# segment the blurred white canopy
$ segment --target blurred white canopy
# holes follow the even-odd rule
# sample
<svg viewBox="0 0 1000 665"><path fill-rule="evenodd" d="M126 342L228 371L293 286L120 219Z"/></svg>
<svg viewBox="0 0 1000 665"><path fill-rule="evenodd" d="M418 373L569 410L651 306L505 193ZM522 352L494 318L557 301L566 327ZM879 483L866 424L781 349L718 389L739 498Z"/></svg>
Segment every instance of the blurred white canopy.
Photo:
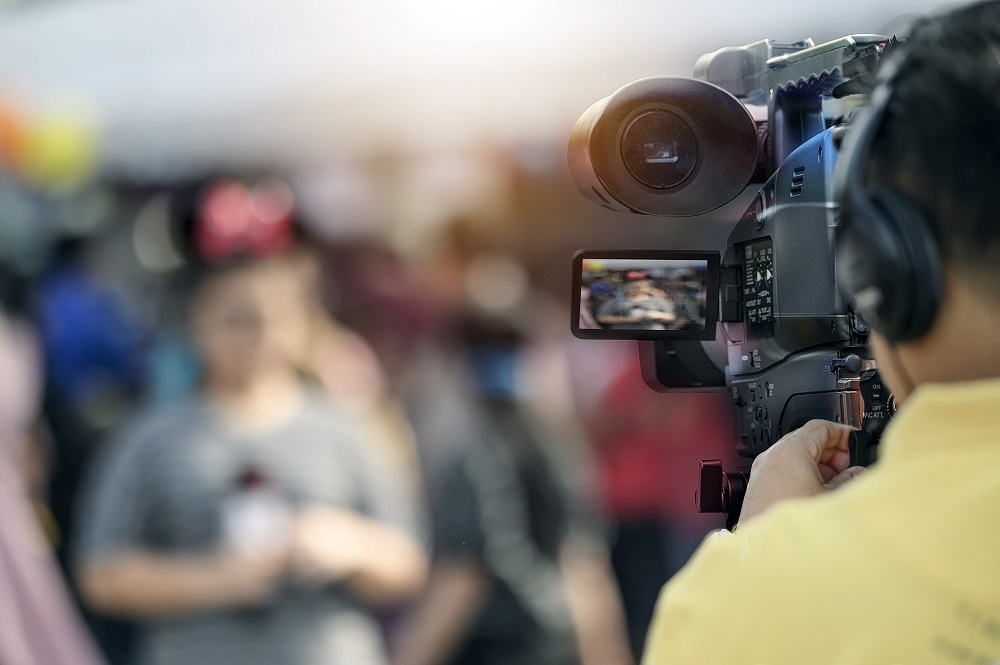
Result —
<svg viewBox="0 0 1000 665"><path fill-rule="evenodd" d="M13 98L35 108L67 103L89 107L102 127L107 166L151 175L229 161L265 161L294 164L338 161L372 148L449 149L481 143L563 143L574 120L588 105L634 78L656 74L689 75L698 54L767 37L790 41L811 36L819 42L845 34L886 31L902 15L928 11L941 0L840 0L822 3L784 0L756 4L742 0L620 0L600 3L577 0L426 0L419 2L380 0L91 0L24 4L0 13L0 98Z"/></svg>

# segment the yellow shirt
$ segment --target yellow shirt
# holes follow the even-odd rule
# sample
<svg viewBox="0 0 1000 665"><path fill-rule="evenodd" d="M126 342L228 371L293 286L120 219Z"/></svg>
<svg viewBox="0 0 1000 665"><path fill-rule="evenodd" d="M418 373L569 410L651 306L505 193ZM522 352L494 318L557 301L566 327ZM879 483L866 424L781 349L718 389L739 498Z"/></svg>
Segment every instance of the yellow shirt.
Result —
<svg viewBox="0 0 1000 665"><path fill-rule="evenodd" d="M883 436L879 462L865 474L838 491L817 498L784 501L732 534L723 531L709 536L687 566L663 589L651 630L643 665L764 665L1000 665L1000 379L957 384L921 386L906 403Z"/></svg>

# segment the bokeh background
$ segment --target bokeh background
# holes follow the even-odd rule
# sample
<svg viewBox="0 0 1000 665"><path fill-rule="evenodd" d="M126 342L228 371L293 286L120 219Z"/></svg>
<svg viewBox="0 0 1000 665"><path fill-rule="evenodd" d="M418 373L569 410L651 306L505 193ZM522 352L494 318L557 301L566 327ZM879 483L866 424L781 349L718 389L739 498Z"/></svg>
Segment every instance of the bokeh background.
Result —
<svg viewBox="0 0 1000 665"><path fill-rule="evenodd" d="M448 483L448 466L485 434L464 416L480 393L467 391L452 361L500 337L517 351L492 384L542 423L558 459L580 471L577 498L598 521L600 571L578 583L600 603L622 603L622 638L631 655L604 657L580 641L584 663L624 663L638 657L658 589L720 520L693 512L698 459L730 456L729 404L717 395L660 395L646 389L639 377L634 343L579 341L569 335L570 257L579 248L719 249L754 191L706 217L671 220L616 214L585 202L569 179L564 152L571 127L586 107L633 79L659 74L688 75L702 52L763 39L824 41L851 33L901 34L912 17L941 5L939 0L842 1L837 3L619 0L613 3L513 0L503 2L258 0L0 0L0 292L6 320L24 325L29 343L4 342L33 368L0 377L4 393L39 395L7 429L10 439L28 439L22 476L48 547L69 572L80 486L106 442L137 412L197 389L198 364L185 345L184 289L177 286L191 262L173 233L210 184L229 179L249 187L277 178L293 192L292 214L319 263L307 286L321 303L331 344L325 388L332 398L356 406L409 467L429 524L450 522L452 506L432 499ZM141 624L112 621L72 593L110 662L135 663ZM407 611L380 618L390 644ZM425 543L433 555L435 527L427 526Z"/></svg>

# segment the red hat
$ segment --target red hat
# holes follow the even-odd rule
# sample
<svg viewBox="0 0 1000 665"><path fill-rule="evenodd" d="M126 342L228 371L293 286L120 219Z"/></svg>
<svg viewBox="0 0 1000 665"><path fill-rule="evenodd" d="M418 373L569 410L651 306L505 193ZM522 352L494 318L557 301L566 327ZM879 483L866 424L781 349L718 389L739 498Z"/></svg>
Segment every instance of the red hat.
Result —
<svg viewBox="0 0 1000 665"><path fill-rule="evenodd" d="M269 180L258 184L252 189L235 180L223 180L212 185L203 196L197 214L195 230L195 244L198 254L207 261L216 261L243 254L260 258L280 253L291 245L293 238L294 197L290 188L278 180Z"/></svg>

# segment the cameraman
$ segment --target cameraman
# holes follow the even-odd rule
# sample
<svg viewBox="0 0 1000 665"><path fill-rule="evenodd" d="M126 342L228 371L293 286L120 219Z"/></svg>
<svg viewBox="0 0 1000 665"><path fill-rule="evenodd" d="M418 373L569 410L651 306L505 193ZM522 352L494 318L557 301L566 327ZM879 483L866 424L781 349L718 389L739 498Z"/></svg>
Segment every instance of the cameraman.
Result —
<svg viewBox="0 0 1000 665"><path fill-rule="evenodd" d="M909 296L936 300L922 333L898 336L872 333L878 368L902 407L883 439L879 464L840 491L829 491L860 472L848 466L849 427L816 420L787 436L755 460L738 530L714 534L663 592L650 634L646 665L703 665L707 663L967 664L1000 662L1000 538L995 523L1000 499L1000 199L1000 0L961 7L921 24L886 65L897 69L876 91L890 94L863 163L863 188L869 192L895 192L920 213L903 217L927 227L900 231L899 237L926 237L927 262L913 261L911 271L894 277L903 287L881 304L890 308ZM938 271L940 291L918 289L932 269ZM897 256L919 256L919 247L888 244ZM858 263L847 279L886 268ZM850 215L849 193L837 201Z"/></svg>

